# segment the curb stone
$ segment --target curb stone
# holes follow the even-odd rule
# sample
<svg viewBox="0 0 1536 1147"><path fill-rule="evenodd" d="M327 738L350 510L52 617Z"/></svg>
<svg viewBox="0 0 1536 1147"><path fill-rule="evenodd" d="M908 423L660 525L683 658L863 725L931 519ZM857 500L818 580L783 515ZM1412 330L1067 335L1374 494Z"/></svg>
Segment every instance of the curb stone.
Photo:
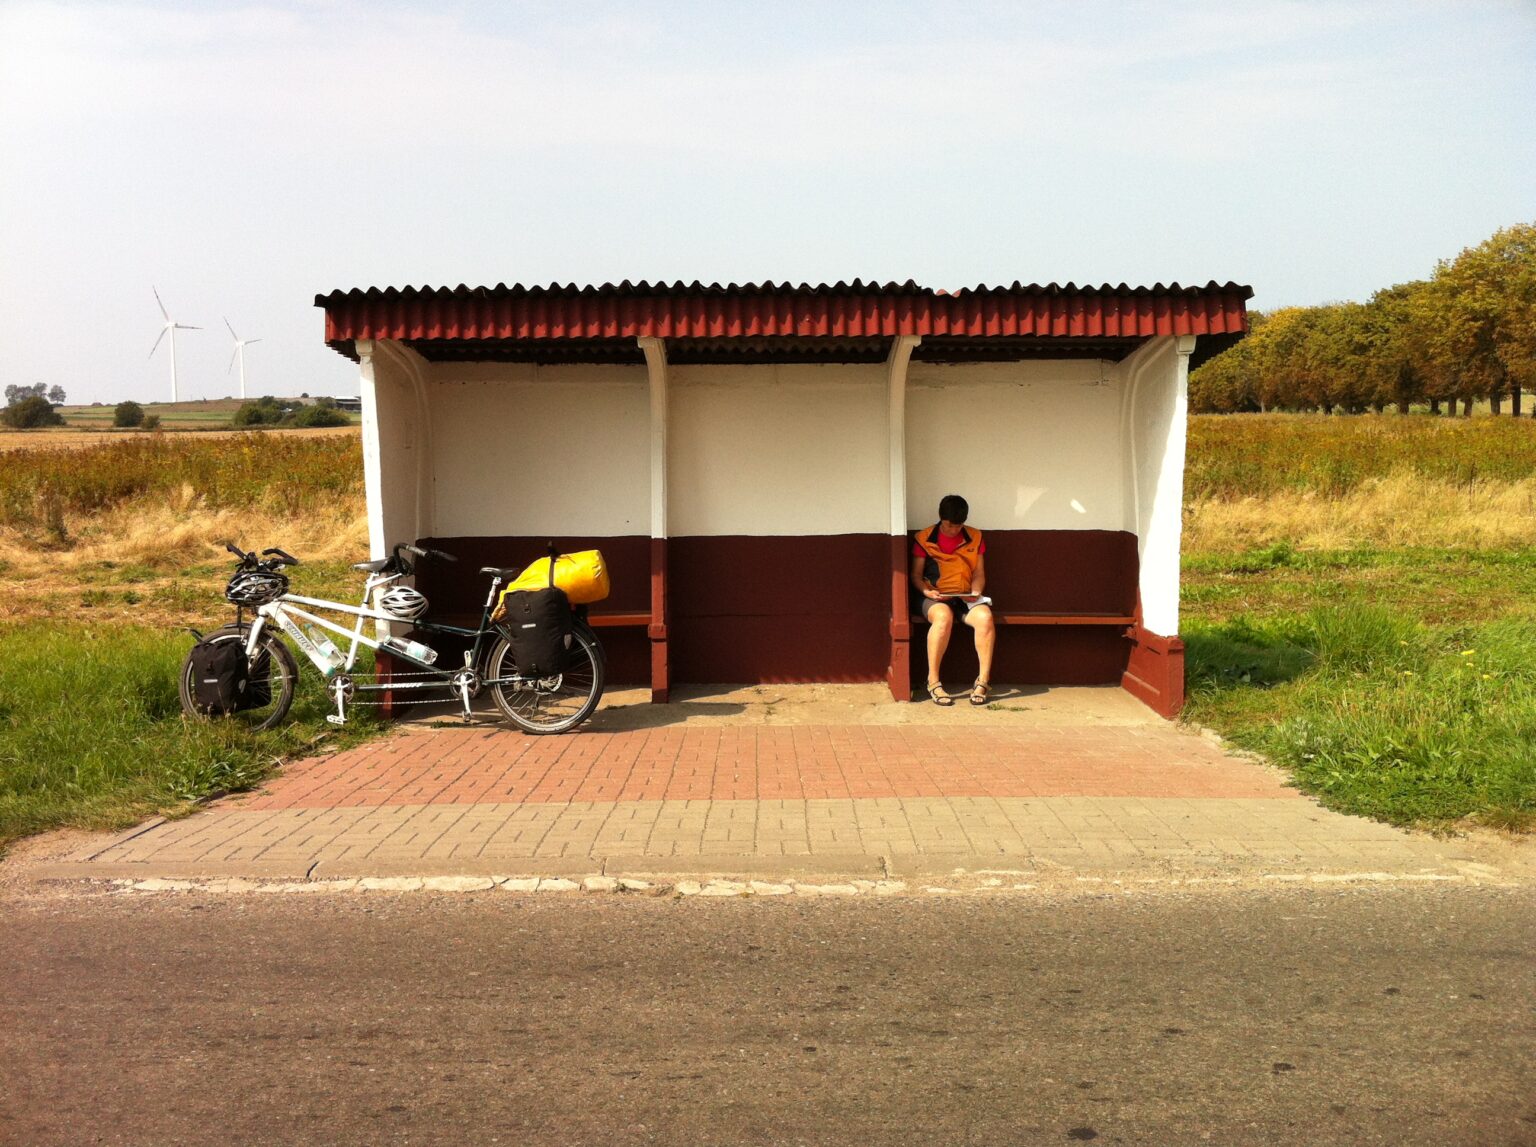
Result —
<svg viewBox="0 0 1536 1147"><path fill-rule="evenodd" d="M428 877L423 879L423 886L426 891L449 892L472 892L489 890L496 887L495 881L488 877L463 876L459 877L443 876L445 877Z"/></svg>
<svg viewBox="0 0 1536 1147"><path fill-rule="evenodd" d="M834 883L803 883L796 881L743 880L724 877L670 881L592 874L575 879L546 876L378 876L261 883L243 878L108 878L67 881L78 889L108 890L131 895L201 892L230 895L249 894L317 894L355 891L469 894L493 890L521 893L581 891L590 894L728 898L770 897L792 895L811 897L889 897L907 894L944 895L997 895L1022 892L1045 894L1054 891L1129 895L1138 890L1256 887L1327 887L1447 884L1518 887L1522 882L1490 865L1462 865L1465 871L1396 873L1365 869L1349 872L1301 873L1261 870L1245 879L1227 876L1065 876L1060 881L1040 880L1038 874L1008 871L956 873L938 883L912 883L899 879L855 879Z"/></svg>

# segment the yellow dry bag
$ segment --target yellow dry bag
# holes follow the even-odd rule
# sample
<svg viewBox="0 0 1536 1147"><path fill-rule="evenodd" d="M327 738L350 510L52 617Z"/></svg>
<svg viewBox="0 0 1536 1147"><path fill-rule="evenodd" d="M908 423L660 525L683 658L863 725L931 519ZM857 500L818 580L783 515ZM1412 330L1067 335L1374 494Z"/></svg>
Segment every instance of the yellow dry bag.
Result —
<svg viewBox="0 0 1536 1147"><path fill-rule="evenodd" d="M610 576L600 550L589 550L570 554L562 554L555 558L553 584L565 591L571 605L588 604L606 599L610 592ZM522 590L536 590L550 586L550 558L542 558L532 564L504 588L503 595Z"/></svg>

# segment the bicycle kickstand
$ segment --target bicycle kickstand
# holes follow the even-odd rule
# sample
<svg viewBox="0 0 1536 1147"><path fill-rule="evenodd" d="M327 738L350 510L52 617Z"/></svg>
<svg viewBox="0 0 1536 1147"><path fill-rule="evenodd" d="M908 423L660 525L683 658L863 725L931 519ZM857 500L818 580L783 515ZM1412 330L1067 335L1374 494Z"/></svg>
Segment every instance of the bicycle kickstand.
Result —
<svg viewBox="0 0 1536 1147"><path fill-rule="evenodd" d="M472 669L471 664L472 654L469 650L464 653L465 670L459 678L458 689L462 706L462 723L467 725L472 723L471 694Z"/></svg>
<svg viewBox="0 0 1536 1147"><path fill-rule="evenodd" d="M334 725L341 726L346 725L345 698L345 692L341 689L332 691L336 702L337 712L333 714L327 714L326 721Z"/></svg>

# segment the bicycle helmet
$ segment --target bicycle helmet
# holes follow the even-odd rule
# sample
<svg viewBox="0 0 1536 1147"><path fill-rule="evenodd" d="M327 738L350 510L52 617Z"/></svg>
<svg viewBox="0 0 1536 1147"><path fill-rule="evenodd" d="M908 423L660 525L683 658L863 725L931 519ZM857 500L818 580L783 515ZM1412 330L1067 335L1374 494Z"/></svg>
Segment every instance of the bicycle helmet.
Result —
<svg viewBox="0 0 1536 1147"><path fill-rule="evenodd" d="M244 570L233 575L224 593L227 600L238 605L253 607L260 606L276 599L289 589L288 577L276 572Z"/></svg>
<svg viewBox="0 0 1536 1147"><path fill-rule="evenodd" d="M413 588L406 586L395 586L384 592L380 599L380 605L383 611L400 620L414 620L422 616L428 608L428 601L425 596Z"/></svg>

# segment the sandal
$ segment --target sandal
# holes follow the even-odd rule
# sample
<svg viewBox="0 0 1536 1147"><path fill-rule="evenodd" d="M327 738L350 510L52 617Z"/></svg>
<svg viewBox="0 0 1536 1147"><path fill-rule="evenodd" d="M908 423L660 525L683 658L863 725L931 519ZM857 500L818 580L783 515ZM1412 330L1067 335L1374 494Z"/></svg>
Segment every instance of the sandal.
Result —
<svg viewBox="0 0 1536 1147"><path fill-rule="evenodd" d="M930 699L939 706L947 707L954 705L954 699L944 691L941 683L934 682L929 684L927 688Z"/></svg>
<svg viewBox="0 0 1536 1147"><path fill-rule="evenodd" d="M988 704L989 698L989 683L978 679L973 686L969 699L972 706L982 706Z"/></svg>

